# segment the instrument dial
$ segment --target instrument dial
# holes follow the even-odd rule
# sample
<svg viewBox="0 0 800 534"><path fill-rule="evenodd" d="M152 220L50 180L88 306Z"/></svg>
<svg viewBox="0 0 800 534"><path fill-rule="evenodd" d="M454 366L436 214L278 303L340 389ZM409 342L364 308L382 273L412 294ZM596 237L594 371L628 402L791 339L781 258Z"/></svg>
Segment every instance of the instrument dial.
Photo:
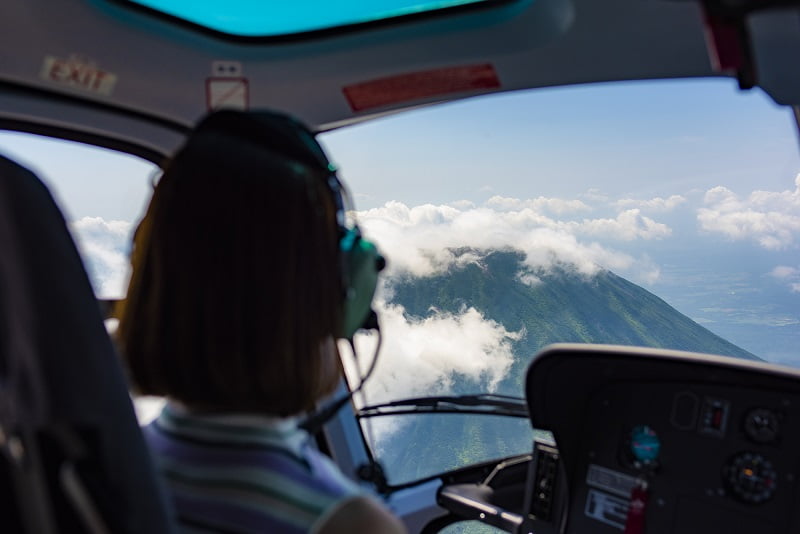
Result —
<svg viewBox="0 0 800 534"><path fill-rule="evenodd" d="M746 414L744 422L744 430L747 436L756 443L769 443L774 441L778 436L780 426L778 415L774 412L765 408L753 408Z"/></svg>
<svg viewBox="0 0 800 534"><path fill-rule="evenodd" d="M776 490L777 474L769 460L759 453L751 452L742 452L733 457L723 470L723 479L730 490L738 499L751 504L760 504L770 499Z"/></svg>
<svg viewBox="0 0 800 534"><path fill-rule="evenodd" d="M661 444L659 437L653 429L646 425L640 425L633 428L629 437L629 454L633 461L635 467L650 467L656 464L660 454Z"/></svg>

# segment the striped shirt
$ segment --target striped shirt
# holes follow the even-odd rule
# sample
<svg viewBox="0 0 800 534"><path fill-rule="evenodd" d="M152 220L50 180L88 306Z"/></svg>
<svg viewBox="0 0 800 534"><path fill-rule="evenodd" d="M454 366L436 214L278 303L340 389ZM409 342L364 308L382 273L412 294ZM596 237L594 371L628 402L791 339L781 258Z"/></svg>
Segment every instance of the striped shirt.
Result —
<svg viewBox="0 0 800 534"><path fill-rule="evenodd" d="M309 435L298 428L294 419L231 415L227 416L194 414L168 403L157 419L143 428L145 436L166 479L183 532L264 533L298 533L311 531L346 499L361 493L360 489L342 474L332 461L311 446Z"/></svg>

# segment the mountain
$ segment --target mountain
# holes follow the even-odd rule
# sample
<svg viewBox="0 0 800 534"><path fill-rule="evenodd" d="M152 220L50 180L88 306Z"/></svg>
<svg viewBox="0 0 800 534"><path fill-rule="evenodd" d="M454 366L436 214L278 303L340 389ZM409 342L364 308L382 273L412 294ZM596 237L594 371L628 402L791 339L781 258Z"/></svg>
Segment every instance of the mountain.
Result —
<svg viewBox="0 0 800 534"><path fill-rule="evenodd" d="M513 342L514 364L496 392L521 396L527 366L532 356L541 348L554 342L607 343L665 348L724 355L750 359L760 358L723 339L679 312L655 295L609 271L601 271L592 276L582 275L566 268L532 272L524 263L524 254L512 251L496 251L483 255L480 261L452 268L448 272L434 276L397 278L391 285L391 302L402 305L408 317L425 318L440 312L458 313L471 306L485 317L503 325L509 331L524 331L524 336ZM382 447L380 454L392 483L410 480L476 461L507 455L510 450L522 451L530 449L531 431L506 418L454 415L406 416L402 428ZM453 394L476 393L476 383L456 378ZM459 250L456 255L475 251Z"/></svg>
<svg viewBox="0 0 800 534"><path fill-rule="evenodd" d="M409 277L396 280L392 287L392 302L403 306L408 316L423 318L439 312L457 313L465 307L474 307L486 317L500 323L509 331L525 330L523 338L514 344L515 368L509 378L517 387L505 392L519 395L526 364L538 350L549 344L559 342L604 343L665 348L730 356L758 360L756 356L718 336L679 312L655 295L609 271L602 271L589 277L565 268L531 273L523 263L524 254L513 251L493 251L480 260L435 276L422 278ZM524 283L520 273L535 276L536 283Z"/></svg>

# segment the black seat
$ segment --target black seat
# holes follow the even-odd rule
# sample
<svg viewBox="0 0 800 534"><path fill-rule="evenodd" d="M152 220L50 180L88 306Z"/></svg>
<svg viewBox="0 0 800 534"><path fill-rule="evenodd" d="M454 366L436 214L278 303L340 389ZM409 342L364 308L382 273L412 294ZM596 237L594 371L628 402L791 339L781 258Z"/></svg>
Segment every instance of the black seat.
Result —
<svg viewBox="0 0 800 534"><path fill-rule="evenodd" d="M172 532L171 517L148 451L139 430L120 365L104 326L89 281L63 218L46 187L29 171L0 155L0 511L3 532L52 533L71 532L155 533Z"/></svg>

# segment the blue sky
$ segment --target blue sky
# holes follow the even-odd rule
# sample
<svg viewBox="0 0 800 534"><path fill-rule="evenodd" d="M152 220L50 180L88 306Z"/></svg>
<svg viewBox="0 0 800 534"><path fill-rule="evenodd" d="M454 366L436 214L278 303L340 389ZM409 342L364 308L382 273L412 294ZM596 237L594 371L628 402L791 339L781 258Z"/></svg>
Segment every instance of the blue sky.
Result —
<svg viewBox="0 0 800 534"><path fill-rule="evenodd" d="M144 204L151 191L150 178L155 169L154 165L136 157L85 145L40 137L0 131L0 153L12 158L34 170L50 185L68 219L75 220L85 217L101 217L106 220L119 220L132 221L140 218Z"/></svg>
<svg viewBox="0 0 800 534"><path fill-rule="evenodd" d="M447 247L513 246L525 250L531 267L544 267L553 258L565 259L588 275L598 266L608 268L646 287L713 331L768 359L800 366L796 350L800 334L800 162L797 133L790 110L776 106L760 91L740 92L731 80L676 81L581 86L493 96L417 110L322 135L322 140L353 193L362 224L388 254L394 270L422 276L453 265ZM36 168L56 192L81 243L99 293L119 293L124 282L128 236L149 195L153 166L135 159L91 148L0 132L0 151ZM451 338L459 327L481 332L476 317L465 315L458 324L441 322ZM494 325L482 324L488 340L506 335Z"/></svg>
<svg viewBox="0 0 800 534"><path fill-rule="evenodd" d="M390 198L415 205L424 202L445 203L455 199L482 200L493 194L525 198L532 196L576 196L595 186L614 196L661 196L677 189L681 182L708 189L723 182L735 190L748 191L754 182L771 191L790 186L798 170L798 143L790 112L773 104L758 90L741 93L732 80L724 80L647 82L589 85L486 97L395 116L329 134L323 139L356 195L358 208L373 207ZM443 175L450 180L431 179Z"/></svg>

